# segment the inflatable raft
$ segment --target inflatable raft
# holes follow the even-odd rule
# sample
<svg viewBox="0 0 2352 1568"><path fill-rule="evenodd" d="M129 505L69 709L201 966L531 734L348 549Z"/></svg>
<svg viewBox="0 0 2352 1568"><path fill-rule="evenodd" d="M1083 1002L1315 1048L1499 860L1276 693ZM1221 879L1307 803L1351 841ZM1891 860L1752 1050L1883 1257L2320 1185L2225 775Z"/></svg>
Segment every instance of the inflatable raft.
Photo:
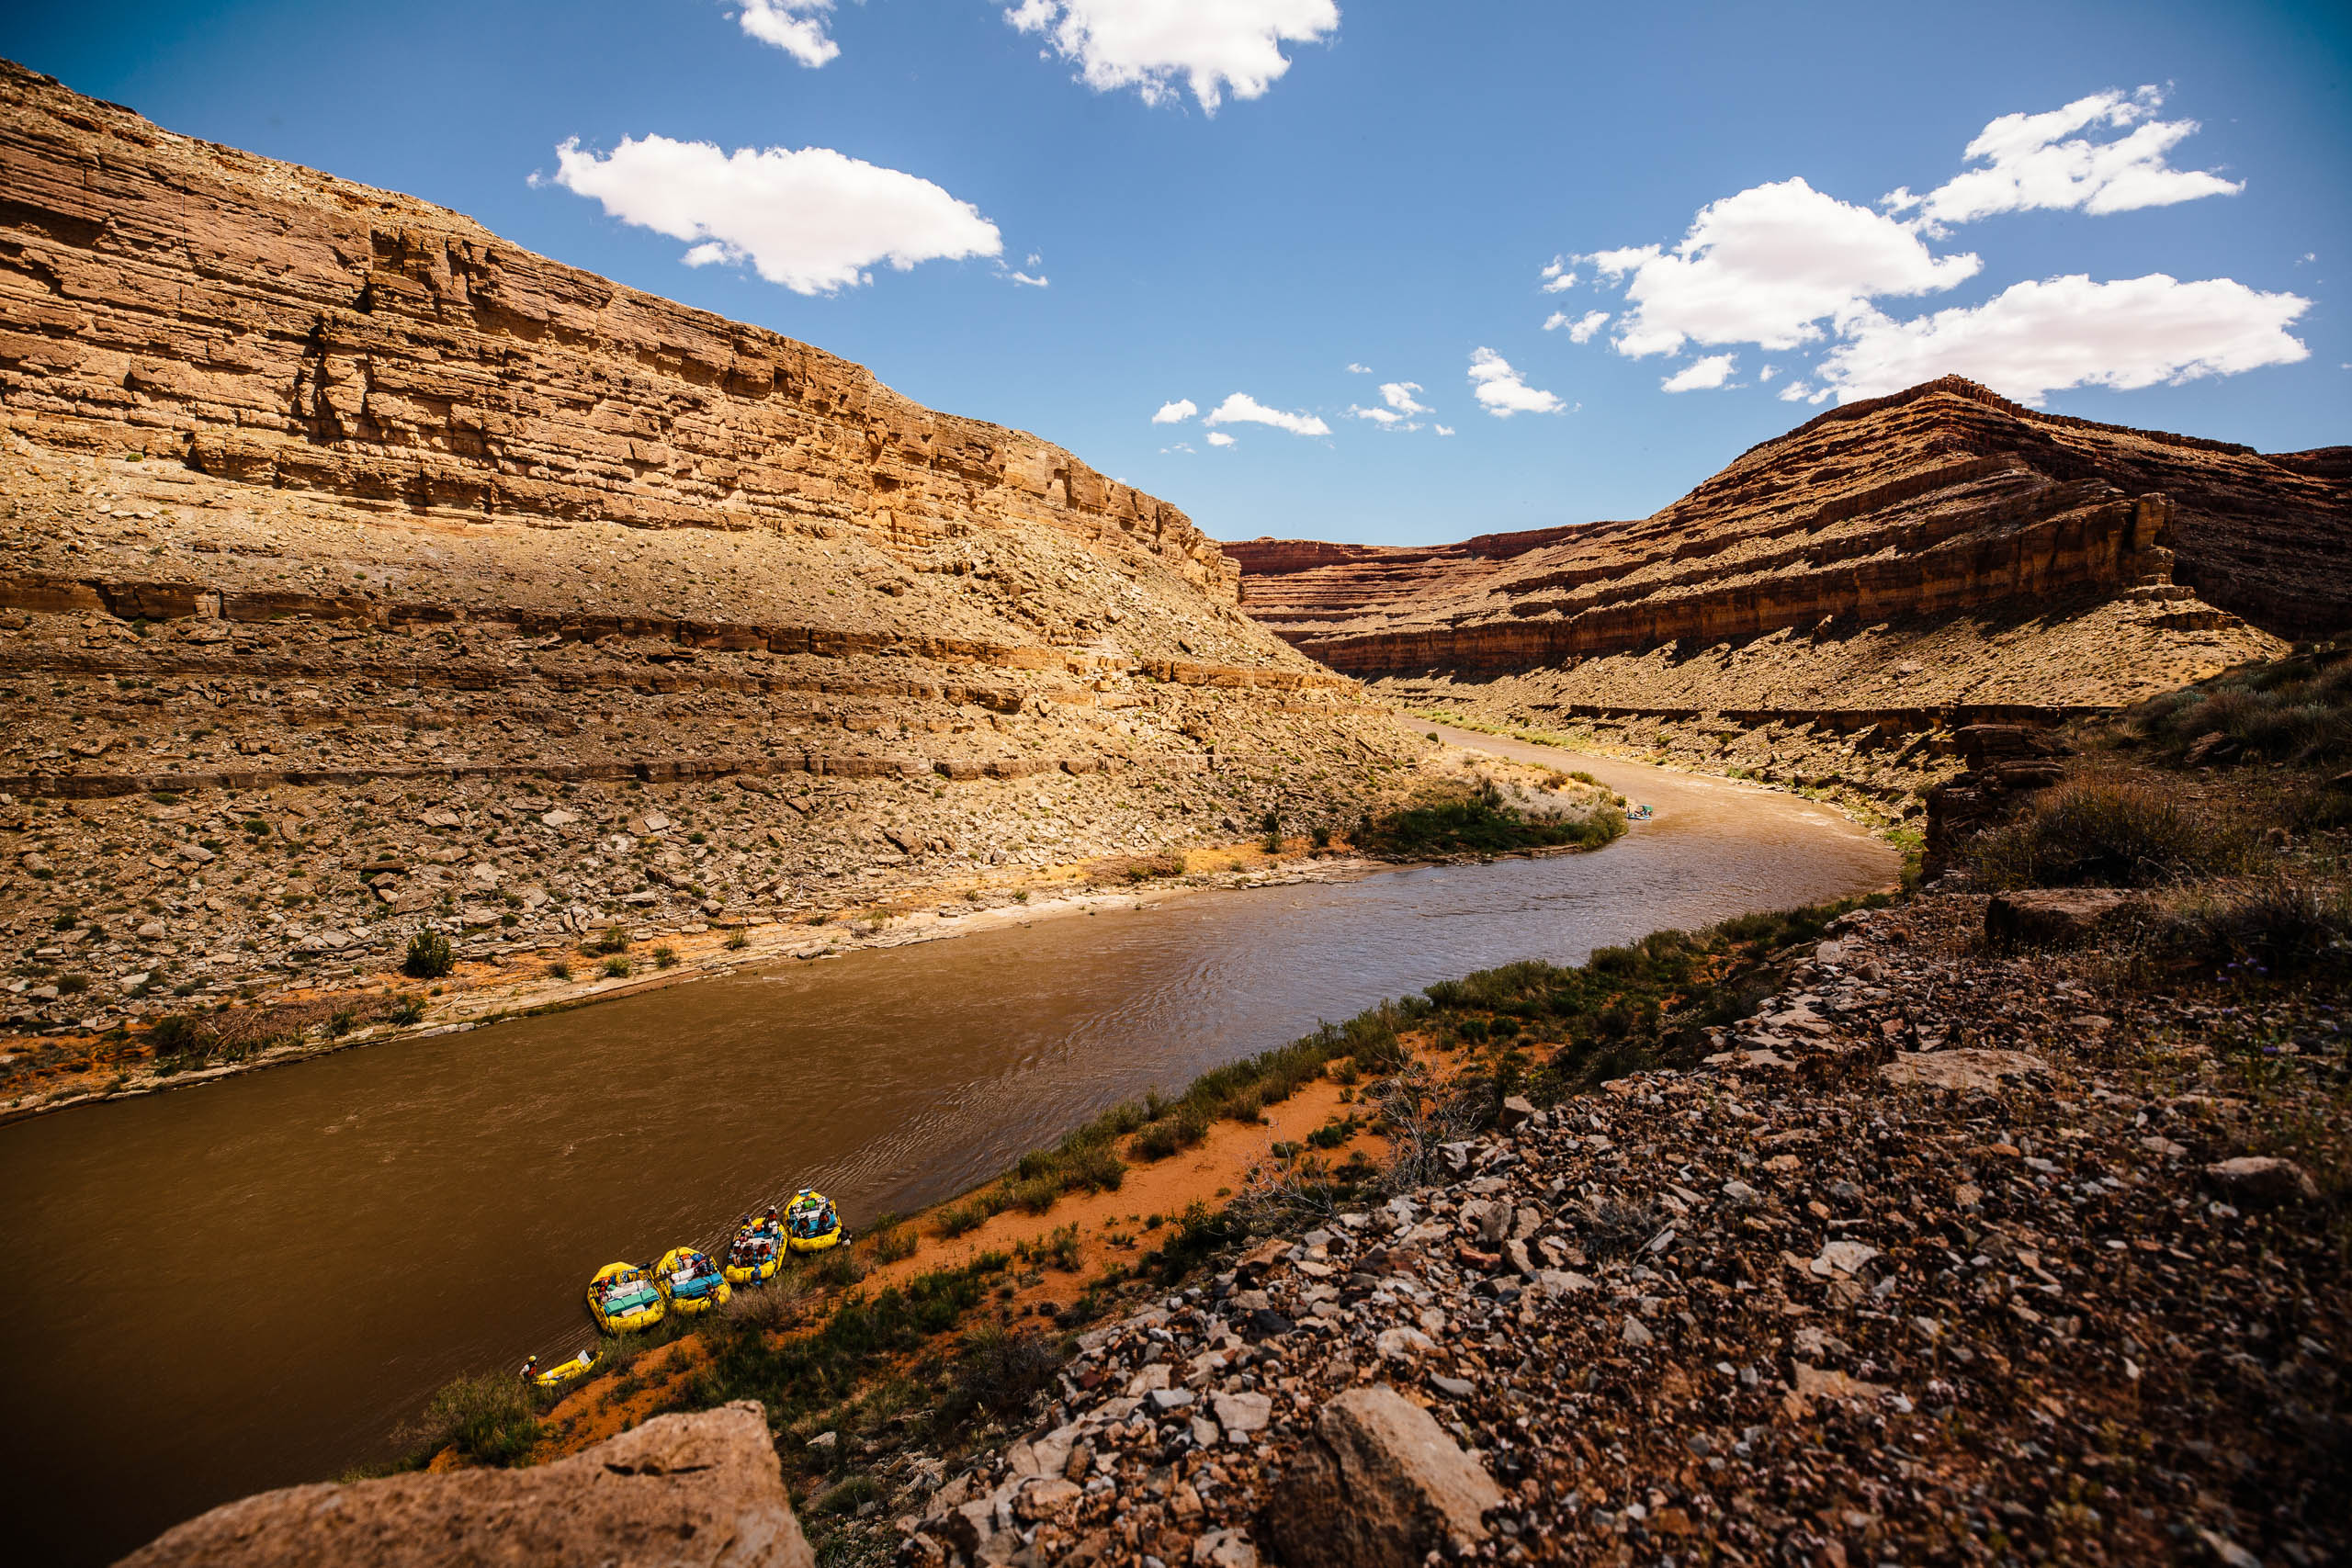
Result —
<svg viewBox="0 0 2352 1568"><path fill-rule="evenodd" d="M763 1217L744 1216L729 1244L720 1270L728 1284L737 1287L767 1281L778 1271L785 1250L783 1227L775 1210L771 1208Z"/></svg>
<svg viewBox="0 0 2352 1568"><path fill-rule="evenodd" d="M589 1308L600 1329L610 1334L632 1332L651 1326L662 1319L665 1311L663 1296L642 1267L617 1261L600 1269L586 1291Z"/></svg>
<svg viewBox="0 0 2352 1568"><path fill-rule="evenodd" d="M593 1368L599 1359L596 1349L591 1347L582 1350L570 1359L543 1369L538 1366L536 1354L527 1359L523 1370L523 1378L537 1386L550 1388L559 1386L582 1375Z"/></svg>
<svg viewBox="0 0 2352 1568"><path fill-rule="evenodd" d="M655 1268L655 1280L672 1310L689 1315L701 1314L731 1299L731 1287L708 1255L692 1247L678 1247L665 1254Z"/></svg>
<svg viewBox="0 0 2352 1568"><path fill-rule="evenodd" d="M831 1248L842 1239L842 1226L834 1204L820 1192L803 1189L791 1201L786 1212L786 1231L789 1248L796 1253L809 1253Z"/></svg>

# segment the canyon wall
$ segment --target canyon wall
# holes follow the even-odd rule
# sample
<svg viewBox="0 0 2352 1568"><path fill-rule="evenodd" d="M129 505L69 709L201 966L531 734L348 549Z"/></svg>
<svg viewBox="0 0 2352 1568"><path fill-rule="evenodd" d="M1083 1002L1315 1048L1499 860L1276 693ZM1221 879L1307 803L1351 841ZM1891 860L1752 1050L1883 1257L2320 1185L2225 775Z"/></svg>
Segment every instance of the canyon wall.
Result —
<svg viewBox="0 0 2352 1568"><path fill-rule="evenodd" d="M2111 709L2352 620L2352 495L2346 448L2265 457L2240 446L2093 423L2026 410L1954 377L1834 411L1754 449L1654 516L1407 550L1259 540L1227 547L1243 569L1243 606L1295 646L1412 710L1554 732L1807 785L1838 779L1910 809L1919 773L1854 758L1854 732L1931 731L1975 717Z"/></svg>
<svg viewBox="0 0 2352 1568"><path fill-rule="evenodd" d="M485 976L611 920L644 932L789 925L954 895L956 911L1002 902L1055 868L1236 840L1275 807L1296 824L1352 822L1429 745L1238 610L1238 569L1179 512L1031 435L923 409L822 350L632 290L508 244L456 212L175 134L16 67L0 65L0 690L14 721L0 741L0 924L40 951L1 983L19 1029L99 1029L170 1005L285 982L364 984L424 926L445 928Z"/></svg>

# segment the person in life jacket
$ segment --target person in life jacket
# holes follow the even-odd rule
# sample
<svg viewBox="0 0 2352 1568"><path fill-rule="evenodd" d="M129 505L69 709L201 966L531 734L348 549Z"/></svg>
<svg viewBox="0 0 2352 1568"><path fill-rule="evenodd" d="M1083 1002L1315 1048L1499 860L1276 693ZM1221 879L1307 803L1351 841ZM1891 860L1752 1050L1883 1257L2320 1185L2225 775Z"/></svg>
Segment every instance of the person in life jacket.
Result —
<svg viewBox="0 0 2352 1568"><path fill-rule="evenodd" d="M526 1358L519 1375L523 1381L529 1382L536 1376L537 1369L537 1356L534 1353Z"/></svg>

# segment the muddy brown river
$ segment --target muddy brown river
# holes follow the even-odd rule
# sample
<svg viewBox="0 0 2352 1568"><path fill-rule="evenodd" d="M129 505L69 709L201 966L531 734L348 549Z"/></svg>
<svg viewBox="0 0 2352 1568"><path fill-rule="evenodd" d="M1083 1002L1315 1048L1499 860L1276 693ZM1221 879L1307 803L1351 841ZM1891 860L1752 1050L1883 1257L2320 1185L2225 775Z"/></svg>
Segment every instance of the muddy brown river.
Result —
<svg viewBox="0 0 2352 1568"><path fill-rule="evenodd" d="M1658 815L1602 852L1169 898L1161 908L1079 917L729 976L463 1034L363 1049L181 1091L80 1109L0 1129L0 1236L15 1280L0 1355L0 1490L17 1562L105 1562L192 1512L256 1489L319 1479L389 1452L388 1434L450 1376L570 1350L592 1338L580 1292L598 1265L719 1238L739 1213L814 1183L838 1199L851 1223L950 1196L1103 1107L1440 980L1526 956L1564 962L1654 930L1865 891L1893 879L1894 854L1825 807L1750 787L1458 734L1463 744L1589 769Z"/></svg>

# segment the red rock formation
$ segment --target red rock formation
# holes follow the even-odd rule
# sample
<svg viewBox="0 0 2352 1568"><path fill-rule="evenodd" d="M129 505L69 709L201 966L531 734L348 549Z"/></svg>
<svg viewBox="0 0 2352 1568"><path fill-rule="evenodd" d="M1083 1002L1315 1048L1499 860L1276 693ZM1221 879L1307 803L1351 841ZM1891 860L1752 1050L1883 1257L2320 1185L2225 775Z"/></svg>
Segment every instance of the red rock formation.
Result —
<svg viewBox="0 0 2352 1568"><path fill-rule="evenodd" d="M2263 457L2244 446L2109 426L2027 410L1954 377L1891 397L1837 409L1754 449L1654 517L1407 551L1260 541L1227 547L1244 566L1246 604L1294 644L1347 672L1374 676L1433 671L1494 673L1677 645L1688 649L1839 619L1861 624L1943 617L2007 604L2133 595L2161 604L2171 631L2213 629L2233 610L2280 636L2306 635L2352 621L2352 581L2340 568L2352 539L2351 449Z"/></svg>

